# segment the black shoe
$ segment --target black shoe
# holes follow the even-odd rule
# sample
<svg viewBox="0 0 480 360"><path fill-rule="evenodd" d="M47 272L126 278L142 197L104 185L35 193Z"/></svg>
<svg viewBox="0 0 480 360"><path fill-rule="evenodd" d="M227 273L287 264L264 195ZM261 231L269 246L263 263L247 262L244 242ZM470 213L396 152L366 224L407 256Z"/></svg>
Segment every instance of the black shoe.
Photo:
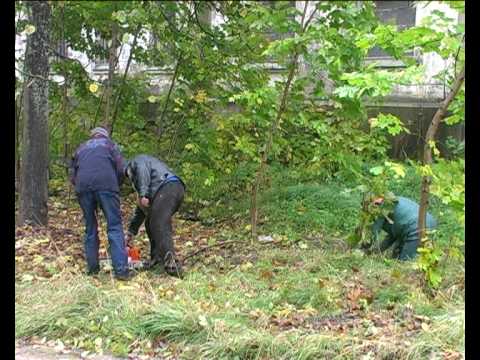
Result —
<svg viewBox="0 0 480 360"><path fill-rule="evenodd" d="M133 272L129 272L125 274L115 274L114 277L116 280L123 281L127 281L132 279L136 274Z"/></svg>
<svg viewBox="0 0 480 360"><path fill-rule="evenodd" d="M158 259L150 259L145 266L149 268L153 268L159 266L163 266L163 263Z"/></svg>
<svg viewBox="0 0 480 360"><path fill-rule="evenodd" d="M165 257L165 267L164 265L165 272L171 276L177 277L181 279L183 278L183 271L182 267L180 263L174 256L172 252L167 252L166 256Z"/></svg>
<svg viewBox="0 0 480 360"><path fill-rule="evenodd" d="M98 268L94 268L94 269L87 270L86 275L89 276L95 276L99 274L100 270L99 266Z"/></svg>

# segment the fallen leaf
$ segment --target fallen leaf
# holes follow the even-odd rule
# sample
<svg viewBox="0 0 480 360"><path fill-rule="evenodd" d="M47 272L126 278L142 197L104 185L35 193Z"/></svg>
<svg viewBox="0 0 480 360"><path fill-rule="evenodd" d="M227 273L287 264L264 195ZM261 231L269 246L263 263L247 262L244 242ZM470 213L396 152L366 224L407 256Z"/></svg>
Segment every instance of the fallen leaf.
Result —
<svg viewBox="0 0 480 360"><path fill-rule="evenodd" d="M208 322L205 316L203 315L199 315L198 320L199 318L199 323L202 327L206 327L208 326Z"/></svg>
<svg viewBox="0 0 480 360"><path fill-rule="evenodd" d="M421 323L421 327L425 332L426 330L426 332L430 330L430 328L428 324L424 322Z"/></svg>

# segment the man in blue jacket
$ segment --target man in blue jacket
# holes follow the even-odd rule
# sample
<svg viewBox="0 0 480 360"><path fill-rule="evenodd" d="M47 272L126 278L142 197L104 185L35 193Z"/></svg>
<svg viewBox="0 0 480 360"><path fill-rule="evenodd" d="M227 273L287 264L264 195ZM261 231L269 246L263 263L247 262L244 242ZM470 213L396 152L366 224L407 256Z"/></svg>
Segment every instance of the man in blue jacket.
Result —
<svg viewBox="0 0 480 360"><path fill-rule="evenodd" d="M99 273L99 243L96 212L99 205L103 211L107 222L107 229L110 253L115 277L120 280L125 280L129 278L127 253L126 252L120 207L119 188L123 180L124 161L117 145L110 140L108 131L102 127L97 127L91 131L91 139L80 145L76 151L72 160L72 174L71 181L75 188L78 200L82 209L86 228L84 241L88 275Z"/></svg>
<svg viewBox="0 0 480 360"><path fill-rule="evenodd" d="M386 239L380 244L379 249L382 252L396 244L392 255L400 260L407 260L416 257L417 253L417 249L420 243L418 229L418 218L419 206L416 202L404 197L395 197L393 211L387 217L383 216L377 218L372 227L372 231L374 240L373 243L377 243L380 232L383 229L387 234ZM434 229L437 225L435 218L429 213L427 213L426 224L427 230ZM375 205L384 206L384 198L380 197L374 200Z"/></svg>
<svg viewBox="0 0 480 360"><path fill-rule="evenodd" d="M150 267L160 264L169 275L182 277L182 267L176 258L172 236L172 217L177 211L183 201L185 189L184 183L165 163L149 155L139 155L129 161L125 169L125 175L130 179L139 199L139 203L129 224L126 241L129 245L145 220L145 228L150 241L150 252L151 258Z"/></svg>

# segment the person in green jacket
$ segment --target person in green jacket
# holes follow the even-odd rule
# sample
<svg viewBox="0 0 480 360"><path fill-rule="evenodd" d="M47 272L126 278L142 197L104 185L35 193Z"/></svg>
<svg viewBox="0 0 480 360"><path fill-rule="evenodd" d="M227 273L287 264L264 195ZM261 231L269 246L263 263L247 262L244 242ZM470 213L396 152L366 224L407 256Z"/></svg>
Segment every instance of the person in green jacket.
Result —
<svg viewBox="0 0 480 360"><path fill-rule="evenodd" d="M408 260L416 257L419 244L418 219L419 205L412 200L404 197L395 197L393 211L387 216L381 216L377 218L372 226L373 243L377 243L381 230L385 231L388 234L384 241L380 244L379 249L382 253L394 245L393 256L400 260ZM427 213L426 222L426 226L427 230L431 230L437 227L437 220L429 213ZM374 200L374 204L380 206L384 206L384 197L379 197Z"/></svg>

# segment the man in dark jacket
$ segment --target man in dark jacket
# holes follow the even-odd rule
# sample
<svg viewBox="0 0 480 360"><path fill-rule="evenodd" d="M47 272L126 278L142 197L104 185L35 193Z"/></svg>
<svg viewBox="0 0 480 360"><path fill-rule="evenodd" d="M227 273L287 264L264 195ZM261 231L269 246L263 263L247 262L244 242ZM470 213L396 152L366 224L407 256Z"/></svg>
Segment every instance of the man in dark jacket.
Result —
<svg viewBox="0 0 480 360"><path fill-rule="evenodd" d="M99 243L96 212L99 204L102 209L107 222L107 230L114 273L115 277L121 280L129 279L128 266L128 260L125 245L120 207L119 188L123 180L124 161L117 145L111 141L107 130L101 127L97 127L91 131L91 139L80 145L76 151L72 160L71 181L75 188L78 200L82 209L86 228L85 235L85 250L88 274L95 274L99 272Z"/></svg>
<svg viewBox="0 0 480 360"><path fill-rule="evenodd" d="M125 174L131 181L138 195L139 203L129 224L126 240L129 245L134 237L137 233L140 226L145 220L145 228L150 241L151 251L150 250L151 259L150 266L161 265L169 275L182 277L182 269L180 263L176 260L172 236L172 223L171 219L178 209L183 201L185 189L184 183L165 163L151 156L145 155L140 155L129 161L125 169Z"/></svg>
<svg viewBox="0 0 480 360"><path fill-rule="evenodd" d="M417 253L417 249L420 243L418 229L418 218L419 206L416 202L404 197L395 197L393 211L389 214L388 218L384 216L377 218L372 227L372 234L374 239L374 243L377 243L381 229L387 233L387 238L379 245L379 250L383 252L395 244L393 255L400 260L407 260L416 257ZM429 213L427 213L426 224L427 230L434 229L437 225L435 218ZM374 200L375 205L382 206L384 203L384 198L380 197Z"/></svg>

